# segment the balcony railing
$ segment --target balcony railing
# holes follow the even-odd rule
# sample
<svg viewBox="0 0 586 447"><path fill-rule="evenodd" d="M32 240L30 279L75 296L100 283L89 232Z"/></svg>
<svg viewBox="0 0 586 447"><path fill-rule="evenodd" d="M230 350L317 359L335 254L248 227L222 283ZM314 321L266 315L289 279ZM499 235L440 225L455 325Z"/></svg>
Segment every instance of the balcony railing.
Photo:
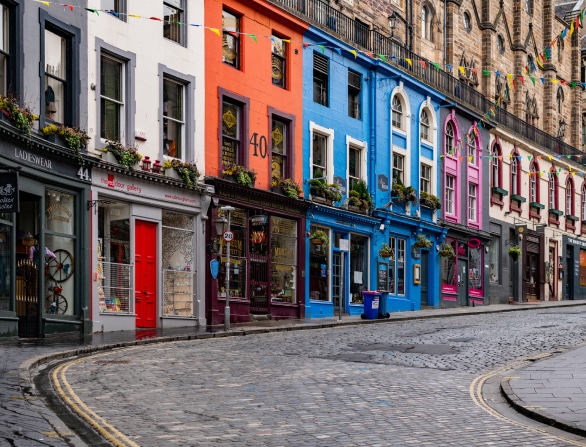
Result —
<svg viewBox="0 0 586 447"><path fill-rule="evenodd" d="M496 104L474 88L442 69L438 69L428 60L412 52L394 40L354 20L320 0L268 0L276 5L284 8L295 15L306 20L327 31L334 33L349 43L362 48L376 55L384 55L387 62L419 79L443 93L451 100L472 109L483 116ZM500 108L495 116L490 114L490 121L494 125L500 125L533 142L551 152L561 155L582 155L581 151L553 136L535 127L518 117ZM412 61L410 65L407 60Z"/></svg>

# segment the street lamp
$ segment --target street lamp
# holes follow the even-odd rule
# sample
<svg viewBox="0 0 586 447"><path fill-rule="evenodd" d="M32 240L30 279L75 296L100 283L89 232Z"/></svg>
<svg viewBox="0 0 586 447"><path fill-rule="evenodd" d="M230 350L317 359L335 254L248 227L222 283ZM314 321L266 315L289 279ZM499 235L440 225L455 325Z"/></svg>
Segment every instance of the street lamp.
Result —
<svg viewBox="0 0 586 447"><path fill-rule="evenodd" d="M229 302L230 292L230 246L233 235L230 230L231 226L231 220L230 222L231 212L235 210L235 208L231 206L225 206L220 208L222 214L220 218L216 220L216 228L217 234L221 234L225 223L227 223L226 230L223 235L224 239L226 242L226 299L224 311L224 331L228 331L230 328L230 306ZM227 213L227 220L224 216L224 213Z"/></svg>
<svg viewBox="0 0 586 447"><path fill-rule="evenodd" d="M394 31L396 27L397 16L395 11L393 10L391 15L388 16L388 21L391 32L391 38L395 37L394 36Z"/></svg>

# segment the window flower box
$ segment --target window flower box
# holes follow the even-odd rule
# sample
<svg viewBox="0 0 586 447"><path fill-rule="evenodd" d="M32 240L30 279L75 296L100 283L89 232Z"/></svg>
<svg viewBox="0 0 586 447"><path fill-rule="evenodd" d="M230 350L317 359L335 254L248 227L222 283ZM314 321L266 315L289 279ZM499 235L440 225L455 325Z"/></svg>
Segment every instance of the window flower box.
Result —
<svg viewBox="0 0 586 447"><path fill-rule="evenodd" d="M441 209L441 203L440 199L436 196L432 194L428 193L424 191L420 191L420 205L424 207L432 209L434 211L440 209Z"/></svg>
<svg viewBox="0 0 586 447"><path fill-rule="evenodd" d="M501 197L506 196L508 195L508 191L504 189L499 187L493 186L491 189L492 193L495 193L500 195Z"/></svg>
<svg viewBox="0 0 586 447"><path fill-rule="evenodd" d="M526 198L516 194L511 194L511 199L517 201L521 203L525 203L526 202Z"/></svg>
<svg viewBox="0 0 586 447"><path fill-rule="evenodd" d="M529 204L531 208L542 209L546 208L544 207L546 206L542 204L537 202L530 202Z"/></svg>
<svg viewBox="0 0 586 447"><path fill-rule="evenodd" d="M549 212L549 214L552 214L558 216L562 216L564 214L563 211L555 209L550 209Z"/></svg>
<svg viewBox="0 0 586 447"><path fill-rule="evenodd" d="M570 215L566 215L565 218L570 221L575 222L579 220L577 216Z"/></svg>

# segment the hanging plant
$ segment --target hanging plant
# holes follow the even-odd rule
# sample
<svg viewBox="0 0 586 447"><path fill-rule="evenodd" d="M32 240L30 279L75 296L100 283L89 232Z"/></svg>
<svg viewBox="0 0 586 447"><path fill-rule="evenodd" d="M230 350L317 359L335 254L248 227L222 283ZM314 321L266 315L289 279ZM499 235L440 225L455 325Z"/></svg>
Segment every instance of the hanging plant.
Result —
<svg viewBox="0 0 586 447"><path fill-rule="evenodd" d="M455 253L454 249L451 244L447 243L443 243L440 249L439 254L441 257L455 258Z"/></svg>
<svg viewBox="0 0 586 447"><path fill-rule="evenodd" d="M420 248L425 248L429 249L433 244L431 240L428 239L425 235L421 234L419 234L414 244L415 247Z"/></svg>
<svg viewBox="0 0 586 447"><path fill-rule="evenodd" d="M510 247L508 252L513 261L516 261L521 254L521 250L519 246L517 245L513 245L515 246Z"/></svg>
<svg viewBox="0 0 586 447"><path fill-rule="evenodd" d="M383 258L387 258L394 257L394 252L392 248L387 244L385 243L384 242L379 250L379 256Z"/></svg>
<svg viewBox="0 0 586 447"><path fill-rule="evenodd" d="M329 238L326 232L322 230L318 229L311 233L309 237L310 241L313 245L328 245L329 243Z"/></svg>

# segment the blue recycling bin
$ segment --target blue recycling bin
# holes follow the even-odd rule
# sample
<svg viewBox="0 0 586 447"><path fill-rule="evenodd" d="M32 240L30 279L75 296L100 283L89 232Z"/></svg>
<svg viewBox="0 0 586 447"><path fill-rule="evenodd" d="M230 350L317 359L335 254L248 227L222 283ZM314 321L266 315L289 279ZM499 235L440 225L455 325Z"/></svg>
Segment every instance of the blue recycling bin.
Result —
<svg viewBox="0 0 586 447"><path fill-rule="evenodd" d="M381 293L377 291L362 291L364 307L364 312L361 316L363 319L374 320L378 318L379 308Z"/></svg>

